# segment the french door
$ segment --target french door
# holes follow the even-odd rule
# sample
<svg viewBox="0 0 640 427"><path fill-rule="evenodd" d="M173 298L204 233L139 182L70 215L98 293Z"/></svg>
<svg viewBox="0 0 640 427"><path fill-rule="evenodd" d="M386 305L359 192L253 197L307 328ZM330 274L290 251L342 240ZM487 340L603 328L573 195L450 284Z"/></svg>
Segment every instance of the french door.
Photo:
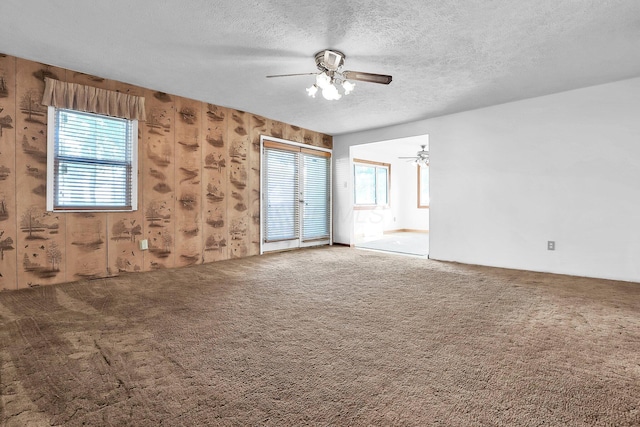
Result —
<svg viewBox="0 0 640 427"><path fill-rule="evenodd" d="M280 140L262 138L262 158L261 177L262 181L261 252L290 249L309 246L331 244L331 155L328 151L311 149L301 144L287 142Z"/></svg>

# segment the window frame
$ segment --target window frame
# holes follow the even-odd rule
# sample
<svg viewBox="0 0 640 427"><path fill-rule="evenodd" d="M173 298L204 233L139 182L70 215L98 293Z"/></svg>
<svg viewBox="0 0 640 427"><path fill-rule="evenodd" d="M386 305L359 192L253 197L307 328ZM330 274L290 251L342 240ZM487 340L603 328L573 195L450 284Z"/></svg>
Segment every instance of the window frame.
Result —
<svg viewBox="0 0 640 427"><path fill-rule="evenodd" d="M391 164L386 163L354 158L353 161L353 180L354 184L353 193L353 208L356 210L363 210L381 208L389 208L391 203ZM376 189L375 193L376 201L374 204L360 204L356 203L357 197L356 199L357 180L355 171L357 165L373 167L375 168L375 181L374 185ZM386 184L386 203L378 203L377 197L378 197L377 187L378 169L386 169L387 173Z"/></svg>
<svg viewBox="0 0 640 427"><path fill-rule="evenodd" d="M102 114L52 106L50 105L48 109L47 142L47 186L46 203L47 211L56 212L132 212L138 210L138 120L110 116ZM59 110L67 111L71 113L87 114L102 117L109 119L126 120L129 124L129 133L130 157L126 160L130 165L131 176L128 190L130 199L130 206L88 206L84 205L68 206L55 206L54 184L57 177L57 172L55 168L58 128L56 118ZM122 162L115 162L111 163L100 160L106 165L122 166Z"/></svg>
<svg viewBox="0 0 640 427"><path fill-rule="evenodd" d="M423 167L426 174L427 186L427 191L428 199L430 198L429 189L429 167L427 166L417 165L417 209L429 209L430 204L430 200L427 200L425 204L422 198L422 191L421 191L423 183L422 180L423 174L422 176Z"/></svg>

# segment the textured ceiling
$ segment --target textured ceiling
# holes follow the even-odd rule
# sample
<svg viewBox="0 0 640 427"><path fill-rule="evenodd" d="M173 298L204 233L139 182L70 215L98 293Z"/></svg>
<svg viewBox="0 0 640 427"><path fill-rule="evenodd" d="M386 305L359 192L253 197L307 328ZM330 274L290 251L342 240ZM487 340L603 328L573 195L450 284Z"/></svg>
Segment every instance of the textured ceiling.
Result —
<svg viewBox="0 0 640 427"><path fill-rule="evenodd" d="M0 5L0 52L246 111L333 135L422 119L627 78L640 76L640 0L433 0L329 0L309 2L297 0L80 0L1 0ZM269 74L315 72L314 53L329 47L346 53L346 69L394 75L390 86L358 82L354 93L337 101L308 98L304 89L312 84L313 76L266 79Z"/></svg>

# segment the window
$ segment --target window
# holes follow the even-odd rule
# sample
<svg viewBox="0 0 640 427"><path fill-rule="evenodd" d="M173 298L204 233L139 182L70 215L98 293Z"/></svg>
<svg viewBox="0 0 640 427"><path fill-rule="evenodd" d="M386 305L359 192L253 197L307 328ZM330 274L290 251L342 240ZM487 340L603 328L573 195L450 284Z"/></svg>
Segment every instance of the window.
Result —
<svg viewBox="0 0 640 427"><path fill-rule="evenodd" d="M366 207L389 206L389 201L390 169L390 164L384 163L373 162L365 160L354 159L354 195L355 205L361 207Z"/></svg>
<svg viewBox="0 0 640 427"><path fill-rule="evenodd" d="M419 164L417 173L418 175L418 208L429 208L429 166L420 166Z"/></svg>
<svg viewBox="0 0 640 427"><path fill-rule="evenodd" d="M49 119L47 185L47 211L131 211L137 209L137 121L49 106Z"/></svg>

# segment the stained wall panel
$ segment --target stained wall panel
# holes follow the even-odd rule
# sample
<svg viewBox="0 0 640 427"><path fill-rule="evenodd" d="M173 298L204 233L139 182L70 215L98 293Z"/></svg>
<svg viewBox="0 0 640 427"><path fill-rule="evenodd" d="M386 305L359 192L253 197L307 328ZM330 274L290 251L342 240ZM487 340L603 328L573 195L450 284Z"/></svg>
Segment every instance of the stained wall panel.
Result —
<svg viewBox="0 0 640 427"><path fill-rule="evenodd" d="M294 125L284 124L284 139L291 141L300 143L304 143L304 129Z"/></svg>
<svg viewBox="0 0 640 427"><path fill-rule="evenodd" d="M17 289L17 253L16 249L17 241L16 194L16 171L15 167L16 137L15 121L16 113L16 83L15 79L16 73L16 58L0 54L0 290Z"/></svg>
<svg viewBox="0 0 640 427"><path fill-rule="evenodd" d="M66 70L18 58L16 65L16 169L17 201L18 237L17 241L18 271L18 287L23 288L75 280L73 276L67 278L66 271L67 264L66 243L66 215L46 211L46 158L47 136L47 108L41 104L44 87L44 78L48 77L65 80Z"/></svg>
<svg viewBox="0 0 640 427"><path fill-rule="evenodd" d="M320 138L321 144L320 146L328 149L332 149L333 147L333 141L332 136L324 134L320 134L319 136Z"/></svg>
<svg viewBox="0 0 640 427"><path fill-rule="evenodd" d="M201 174L202 154L201 121L202 103L184 98L176 97L176 109L175 134L176 146L175 151L176 173L175 245L176 249L176 266L184 266L202 263L202 226L201 222L202 198Z"/></svg>
<svg viewBox="0 0 640 427"><path fill-rule="evenodd" d="M115 81L106 79L96 76L79 72L72 71L70 70L66 70L64 81L103 89L112 90L115 83Z"/></svg>
<svg viewBox="0 0 640 427"><path fill-rule="evenodd" d="M228 123L229 147L229 189L230 197L227 203L227 216L230 223L229 234L230 239L229 252L230 258L240 258L249 255L249 241L250 237L248 232L249 222L249 213L248 208L250 201L249 174L249 164L248 155L250 147L249 126L249 114L236 110L230 110L230 119Z"/></svg>
<svg viewBox="0 0 640 427"><path fill-rule="evenodd" d="M281 139L285 139L285 124L281 122L270 119L267 119L266 126L267 126L267 130L266 134L272 137Z"/></svg>
<svg viewBox="0 0 640 427"><path fill-rule="evenodd" d="M142 206L144 217L144 238L148 240L149 250L144 252L144 271L175 267L175 183L176 179L175 168L175 105L173 96L157 91L145 90L145 104L147 116L146 122L141 123L142 133L142 139L139 149L139 155L143 157L142 184Z"/></svg>
<svg viewBox="0 0 640 427"><path fill-rule="evenodd" d="M138 191L138 210L134 212L116 212L107 214L107 225L108 275L115 275L125 272L135 272L142 271L144 267L144 257L147 252L140 249L139 242L144 237L144 223L145 219L141 192ZM146 96L145 90L135 86L113 81L108 82L108 89L136 96ZM144 181L148 180L148 175L144 173L144 164L145 156L138 155L138 188L144 188ZM138 135L139 153L143 142L142 134L146 122L138 122Z"/></svg>
<svg viewBox="0 0 640 427"><path fill-rule="evenodd" d="M257 254L259 250L260 172L259 138L261 134L331 148L331 137L244 112L216 106L73 71L61 69L0 54L0 289L43 285L93 277L209 262ZM67 81L144 96L148 120L139 124L138 162L139 166L139 209L135 212L109 213L54 213L46 211L46 109L41 103L45 76ZM149 251L141 251L138 242L148 238Z"/></svg>
<svg viewBox="0 0 640 427"><path fill-rule="evenodd" d="M139 210L135 212L127 212L109 213L107 217L108 273L111 276L126 272L137 272L142 271L144 264L144 252L140 250L139 243L143 235L143 230L144 218L143 211Z"/></svg>
<svg viewBox="0 0 640 427"><path fill-rule="evenodd" d="M106 243L107 213L71 213L66 215L66 231L65 248L67 275L68 281L90 278L98 278L107 276L107 247Z"/></svg>
<svg viewBox="0 0 640 427"><path fill-rule="evenodd" d="M202 197L203 239L203 256L204 262L210 262L228 259L229 225L227 218L228 175L227 171L230 160L228 148L229 140L227 133L229 113L228 109L210 104L203 104L203 131L204 139L202 153Z"/></svg>
<svg viewBox="0 0 640 427"><path fill-rule="evenodd" d="M107 253L107 213L71 213L66 215L65 255L67 280L78 280L86 278L96 278L108 276ZM60 76L60 80L108 89L109 81L88 75L67 70L64 76Z"/></svg>
<svg viewBox="0 0 640 427"><path fill-rule="evenodd" d="M248 255L258 255L260 252L260 196L260 164L261 160L260 145L260 136L268 133L268 121L263 117L255 115L250 115L250 135L249 166L249 186L250 190L249 199L249 211L248 234L249 240Z"/></svg>

